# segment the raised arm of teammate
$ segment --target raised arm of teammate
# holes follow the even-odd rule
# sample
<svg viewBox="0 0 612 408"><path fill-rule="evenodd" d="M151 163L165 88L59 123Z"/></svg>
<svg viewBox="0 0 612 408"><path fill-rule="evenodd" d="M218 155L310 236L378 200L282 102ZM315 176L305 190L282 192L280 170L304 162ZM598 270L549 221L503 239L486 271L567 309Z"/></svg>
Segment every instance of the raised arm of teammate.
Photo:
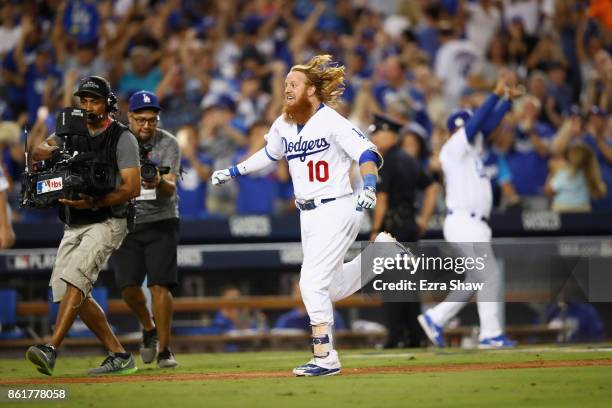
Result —
<svg viewBox="0 0 612 408"><path fill-rule="evenodd" d="M505 115L511 107L511 99L521 95L523 90L515 84L515 77L511 74L505 71L501 71L495 88L492 94L490 94L481 106L475 111L473 116L466 122L465 127L466 134L471 144L474 141L477 134L481 131L486 135L490 134L499 124ZM503 101L499 100L503 95Z"/></svg>
<svg viewBox="0 0 612 408"><path fill-rule="evenodd" d="M497 103L499 99L499 95L492 93L486 99L482 105L475 111L473 116L469 119L467 121L465 125L465 131L469 142L473 143L477 135L486 119L490 114L493 109Z"/></svg>
<svg viewBox="0 0 612 408"><path fill-rule="evenodd" d="M516 76L512 73L502 73L499 78L504 77L503 94L503 98L498 102L490 113L486 118L481 128L481 129L486 138L495 130L502 120L505 115L512 107L512 100L524 94L524 87L516 85Z"/></svg>
<svg viewBox="0 0 612 408"><path fill-rule="evenodd" d="M502 120L505 115L512 107L512 100L505 97L498 102L485 120L481 127L483 134L487 137L495 130Z"/></svg>

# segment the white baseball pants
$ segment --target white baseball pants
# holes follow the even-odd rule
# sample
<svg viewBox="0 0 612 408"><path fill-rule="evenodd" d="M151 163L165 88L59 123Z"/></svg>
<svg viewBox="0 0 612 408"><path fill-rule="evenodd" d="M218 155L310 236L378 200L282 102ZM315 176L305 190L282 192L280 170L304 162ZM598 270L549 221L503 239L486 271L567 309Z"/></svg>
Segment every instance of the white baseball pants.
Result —
<svg viewBox="0 0 612 408"><path fill-rule="evenodd" d="M361 268L360 255L348 263L344 263L344 256L358 235L363 212L356 210L356 204L353 196L348 196L323 204L311 211L302 211L300 216L303 258L300 279L300 288L303 301L310 318L311 325L333 325L333 309L332 302L342 299L354 293L361 288Z"/></svg>
<svg viewBox="0 0 612 408"><path fill-rule="evenodd" d="M480 293L463 291L450 293L444 301L427 311L428 314L437 325L443 326L463 308L475 293L477 297L477 305L480 323L480 340L503 334L502 321L504 310L502 287L502 277L496 262L494 253L490 244L491 238L491 231L488 225L482 220L472 217L466 213L454 213L447 216L444 223L444 236L446 241L453 243L461 243L456 247L467 257L483 256L486 252L486 267L483 271L472 270L466 272L466 282L484 282L484 288ZM469 243L477 243L470 247Z"/></svg>

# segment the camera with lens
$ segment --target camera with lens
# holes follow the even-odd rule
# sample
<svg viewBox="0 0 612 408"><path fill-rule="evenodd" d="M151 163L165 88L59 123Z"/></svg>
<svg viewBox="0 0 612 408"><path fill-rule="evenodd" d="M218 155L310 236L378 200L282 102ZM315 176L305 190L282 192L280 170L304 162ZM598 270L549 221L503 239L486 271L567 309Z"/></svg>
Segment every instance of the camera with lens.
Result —
<svg viewBox="0 0 612 408"><path fill-rule="evenodd" d="M59 148L54 151L51 159L28 166L28 155L26 151L26 170L22 177L22 188L20 200L20 207L42 209L60 206L59 199L63 198L72 199L78 199L81 192L97 198L101 197L114 190L117 171L115 164L106 161L89 148L90 138L86 122L86 112L80 109L66 108L61 110L57 116L55 135L60 138Z"/></svg>
<svg viewBox="0 0 612 408"><path fill-rule="evenodd" d="M139 149L140 153L140 160L141 176L142 180L148 183L154 181L158 170L161 175L168 174L171 168L167 166L156 166L154 162L149 158L149 155L152 150L153 146L149 144L141 144Z"/></svg>

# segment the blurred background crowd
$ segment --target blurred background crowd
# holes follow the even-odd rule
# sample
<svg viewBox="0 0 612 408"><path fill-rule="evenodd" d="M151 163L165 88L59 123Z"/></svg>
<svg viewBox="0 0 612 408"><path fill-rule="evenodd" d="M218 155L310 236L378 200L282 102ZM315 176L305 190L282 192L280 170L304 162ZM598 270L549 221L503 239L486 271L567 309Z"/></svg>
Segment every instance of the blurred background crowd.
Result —
<svg viewBox="0 0 612 408"><path fill-rule="evenodd" d="M513 70L527 91L492 136L483 154L485 170L493 182L496 211L551 208L556 211L598 211L612 208L612 120L608 114L612 105L612 4L604 0L291 0L164 0L26 0L1 2L0 17L0 137L2 166L9 181L15 221L32 222L55 219L55 212L25 211L18 209L19 180L24 168L25 130L31 147L53 132L56 110L74 103L72 94L78 79L91 74L108 77L121 101L118 119L125 120L129 95L142 89L157 92L162 106L160 126L176 134L181 147L183 174L178 186L181 218L223 217L233 214L279 214L295 210L287 166L282 163L214 190L206 187L212 169L228 167L261 148L269 125L282 111L284 78L289 68L317 54L329 54L346 68L346 90L337 109L366 133L375 113L382 113L402 124L402 146L433 174L441 172L437 154L448 136L445 126L447 115L458 107L477 107L492 87L500 69Z"/></svg>

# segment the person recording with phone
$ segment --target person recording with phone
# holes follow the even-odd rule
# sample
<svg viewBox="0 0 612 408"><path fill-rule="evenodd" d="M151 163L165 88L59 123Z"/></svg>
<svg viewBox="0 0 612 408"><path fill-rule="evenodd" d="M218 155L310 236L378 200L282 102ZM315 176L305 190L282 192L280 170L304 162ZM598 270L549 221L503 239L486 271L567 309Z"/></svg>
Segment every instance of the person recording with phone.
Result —
<svg viewBox="0 0 612 408"><path fill-rule="evenodd" d="M140 353L143 362L148 364L157 358L157 365L161 368L173 368L179 366L170 348L170 336L173 308L173 299L170 291L177 285L177 249L179 238L179 216L176 183L180 167L180 155L178 142L172 134L157 127L161 108L157 96L153 93L145 90L134 93L129 99L128 118L130 131L137 137L140 146L142 187L141 194L136 200L136 215L135 228L127 236L119 250L114 253L111 261L114 267L116 283L121 290L123 299L138 318L143 328L143 335ZM147 307L145 295L141 286L145 277L152 296L152 315Z"/></svg>
<svg viewBox="0 0 612 408"><path fill-rule="evenodd" d="M96 197L82 193L75 197L59 199L59 216L65 226L49 285L52 290L53 302L60 303L54 330L49 344L30 346L25 357L36 366L38 371L46 375L52 375L57 357L57 350L78 315L110 352L100 366L89 371L90 375L117 374L128 374L138 371L132 353L127 353L112 331L102 309L91 296L91 292L100 272L112 252L119 248L128 231L129 201L140 194L140 178L138 148L137 140L127 127L114 120L112 115L117 109L117 100L108 81L98 75L82 78L74 95L79 98L81 111L76 112L86 124L85 134L64 139L54 133L33 149L34 161L57 161L62 151L68 148L76 153L89 155L91 162L102 162L111 165L114 187L110 185L110 192Z"/></svg>

